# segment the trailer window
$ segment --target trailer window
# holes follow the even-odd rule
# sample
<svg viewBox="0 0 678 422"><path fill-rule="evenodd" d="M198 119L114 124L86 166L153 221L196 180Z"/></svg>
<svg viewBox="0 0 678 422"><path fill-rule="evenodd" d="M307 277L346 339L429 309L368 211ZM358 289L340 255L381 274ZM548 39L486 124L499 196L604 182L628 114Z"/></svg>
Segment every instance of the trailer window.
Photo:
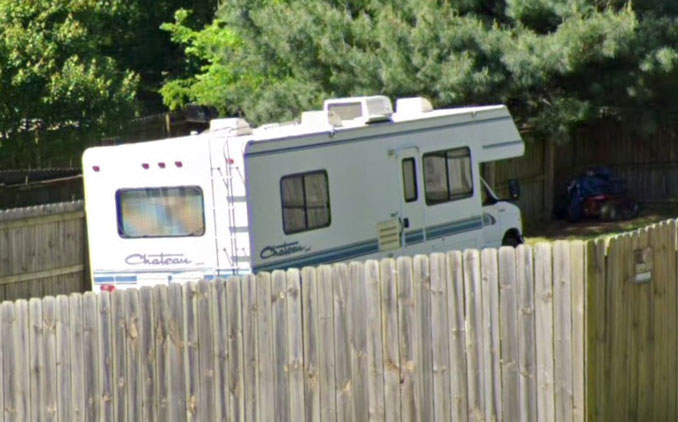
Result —
<svg viewBox="0 0 678 422"><path fill-rule="evenodd" d="M121 237L129 238L175 237L202 236L205 232L205 227L202 190L196 186L187 187L167 187L120 190L116 192L118 230Z"/></svg>
<svg viewBox="0 0 678 422"><path fill-rule="evenodd" d="M285 233L290 234L330 226L330 211L327 173L323 171L316 171L307 173L283 176L280 183L281 192L283 227Z"/></svg>
<svg viewBox="0 0 678 422"><path fill-rule="evenodd" d="M416 167L414 158L407 158L402 160L403 188L404 194L404 198L406 202L412 202L418 200L418 194L416 180Z"/></svg>
<svg viewBox="0 0 678 422"><path fill-rule="evenodd" d="M440 151L424 154L423 159L423 163L425 182L425 189L426 203L430 205L447 202L472 196L473 192L473 187L470 152L469 148L459 148L448 150Z"/></svg>

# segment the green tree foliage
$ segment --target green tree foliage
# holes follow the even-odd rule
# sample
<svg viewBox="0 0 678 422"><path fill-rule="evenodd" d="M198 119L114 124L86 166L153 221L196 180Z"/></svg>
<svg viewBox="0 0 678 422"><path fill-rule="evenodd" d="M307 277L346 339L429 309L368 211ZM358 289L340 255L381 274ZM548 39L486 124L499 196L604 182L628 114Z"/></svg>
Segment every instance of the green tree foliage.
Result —
<svg viewBox="0 0 678 422"><path fill-rule="evenodd" d="M138 78L134 73L120 70L112 58L101 53L99 41L103 30L96 18L110 12L104 3L85 0L32 0L28 1L0 0L0 118L0 162L16 166L34 166L40 164L39 151L50 152L74 148L118 126L122 120L131 117Z"/></svg>
<svg viewBox="0 0 678 422"><path fill-rule="evenodd" d="M653 126L659 111L676 111L672 100L678 92L678 6L668 0L634 2L619 0L367 0L233 0L224 4L215 20L199 32L185 24L186 12L177 13L175 23L165 26L175 41L185 46L187 54L201 67L194 76L169 82L161 91L168 105L175 107L191 100L216 106L226 113L244 112L254 122L294 118L299 111L319 107L323 98L381 93L392 96L425 95L438 106L506 102L524 127L536 135L565 141L574 125L593 119L633 115L645 126ZM639 110L646 118L638 119Z"/></svg>

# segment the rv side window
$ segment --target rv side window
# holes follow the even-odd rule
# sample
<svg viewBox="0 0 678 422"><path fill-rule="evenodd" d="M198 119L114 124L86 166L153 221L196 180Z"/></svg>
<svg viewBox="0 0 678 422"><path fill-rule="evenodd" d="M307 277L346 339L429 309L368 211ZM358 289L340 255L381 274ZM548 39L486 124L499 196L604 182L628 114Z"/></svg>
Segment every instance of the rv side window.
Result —
<svg viewBox="0 0 678 422"><path fill-rule="evenodd" d="M459 148L448 150L440 151L424 154L423 159L423 163L425 183L425 190L426 204L431 205L447 202L472 196L473 192L473 187L470 152L469 148Z"/></svg>
<svg viewBox="0 0 678 422"><path fill-rule="evenodd" d="M326 227L330 225L331 220L329 199L328 180L326 171L316 171L312 172L285 176L280 179L281 193L283 228L286 234L296 233Z"/></svg>
<svg viewBox="0 0 678 422"><path fill-rule="evenodd" d="M180 237L195 236L202 236L205 232L205 225L203 203L203 194L201 188L196 186L187 187L171 187L128 189L116 191L116 201L119 235L124 238Z"/></svg>
<svg viewBox="0 0 678 422"><path fill-rule="evenodd" d="M412 202L418 200L418 195L416 179L416 167L414 158L407 158L402 160L403 187L404 195L404 200L407 202Z"/></svg>

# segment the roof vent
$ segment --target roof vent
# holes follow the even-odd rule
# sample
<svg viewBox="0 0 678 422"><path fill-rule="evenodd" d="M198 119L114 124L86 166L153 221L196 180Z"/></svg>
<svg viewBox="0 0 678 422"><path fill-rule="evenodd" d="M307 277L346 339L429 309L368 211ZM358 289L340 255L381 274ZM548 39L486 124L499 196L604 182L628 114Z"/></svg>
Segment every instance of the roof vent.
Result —
<svg viewBox="0 0 678 422"><path fill-rule="evenodd" d="M245 119L239 118L226 118L224 119L215 119L210 121L210 132L223 131L228 131L230 135L240 136L252 134L252 130L249 124Z"/></svg>
<svg viewBox="0 0 678 422"><path fill-rule="evenodd" d="M358 123L369 123L390 120L393 110L391 102L389 98L385 96L372 96L368 97L359 97L335 99L326 100L324 104L324 111L329 115L334 112L342 122L354 121Z"/></svg>
<svg viewBox="0 0 678 422"><path fill-rule="evenodd" d="M431 103L426 99L422 97L412 97L410 98L405 98L397 99L396 104L396 112L399 114L404 114L409 115L416 114L420 114L429 112L433 110Z"/></svg>

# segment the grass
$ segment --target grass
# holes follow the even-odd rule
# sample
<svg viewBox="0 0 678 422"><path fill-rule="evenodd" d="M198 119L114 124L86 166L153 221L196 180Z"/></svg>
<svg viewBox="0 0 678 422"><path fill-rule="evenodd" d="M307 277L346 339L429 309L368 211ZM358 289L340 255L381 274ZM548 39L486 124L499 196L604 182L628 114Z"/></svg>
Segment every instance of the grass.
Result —
<svg viewBox="0 0 678 422"><path fill-rule="evenodd" d="M569 222L565 220L540 221L525 226L525 235L526 243L533 245L540 242L560 240L588 240L600 237L607 237L635 230L665 220L678 218L678 203L668 202L664 203L650 203L641 205L640 214L636 219L609 222L596 219L588 219L577 222Z"/></svg>

